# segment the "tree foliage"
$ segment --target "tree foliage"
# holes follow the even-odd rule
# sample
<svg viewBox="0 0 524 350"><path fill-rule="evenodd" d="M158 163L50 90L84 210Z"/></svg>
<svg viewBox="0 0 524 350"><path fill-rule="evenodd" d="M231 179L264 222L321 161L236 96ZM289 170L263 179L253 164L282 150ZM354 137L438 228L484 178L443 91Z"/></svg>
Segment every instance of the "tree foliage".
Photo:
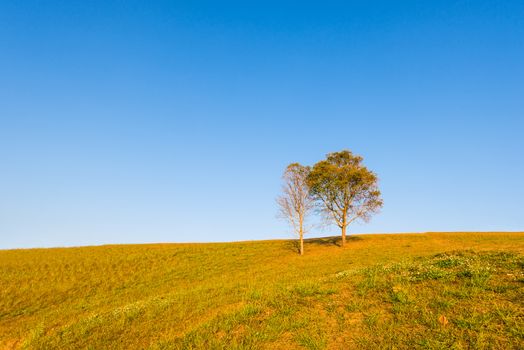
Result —
<svg viewBox="0 0 524 350"><path fill-rule="evenodd" d="M363 158L346 149L342 151L328 154L325 160L320 161L314 165L307 177L307 183L312 197L321 203L322 212L329 221L337 225L342 231L342 243L344 246L346 239L346 229L348 225L356 220L368 221L372 215L382 207L383 203L378 186L378 179L375 173L369 170L362 164Z"/></svg>

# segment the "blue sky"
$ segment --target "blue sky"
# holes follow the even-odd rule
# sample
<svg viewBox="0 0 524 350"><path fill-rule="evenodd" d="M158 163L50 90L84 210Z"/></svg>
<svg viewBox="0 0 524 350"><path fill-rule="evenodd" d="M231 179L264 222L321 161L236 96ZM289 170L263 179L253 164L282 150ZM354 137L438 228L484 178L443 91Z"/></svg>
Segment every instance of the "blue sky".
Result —
<svg viewBox="0 0 524 350"><path fill-rule="evenodd" d="M281 172L290 161L312 164L331 152L347 148L364 157L366 165L378 174L385 204L383 210L368 224L349 227L352 233L476 230L524 230L524 19L524 1L406 1L277 2L9 1L0 1L0 248L57 246L141 242L225 241L292 237L285 224L276 218L275 197L279 194ZM310 235L339 234L333 228Z"/></svg>

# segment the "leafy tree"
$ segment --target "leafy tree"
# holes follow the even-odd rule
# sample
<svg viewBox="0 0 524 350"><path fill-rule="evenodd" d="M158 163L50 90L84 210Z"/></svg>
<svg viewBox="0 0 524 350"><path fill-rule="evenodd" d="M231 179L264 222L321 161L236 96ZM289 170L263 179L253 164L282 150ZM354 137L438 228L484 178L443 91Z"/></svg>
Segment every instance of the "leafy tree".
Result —
<svg viewBox="0 0 524 350"><path fill-rule="evenodd" d="M307 184L313 197L320 202L322 211L328 221L337 225L342 230L342 246L346 244L346 231L349 224L358 219L366 221L383 206L383 202L378 187L378 179L376 175L362 164L363 158L346 149L342 151L328 154L325 160L320 161L313 166L307 178Z"/></svg>
<svg viewBox="0 0 524 350"><path fill-rule="evenodd" d="M288 221L294 232L299 238L300 244L299 255L303 255L304 250L303 239L306 229L305 222L308 215L314 207L314 201L310 194L307 183L307 179L310 171L310 167L300 165L299 163L294 163L287 166L283 175L282 194L277 199L280 211L280 216Z"/></svg>

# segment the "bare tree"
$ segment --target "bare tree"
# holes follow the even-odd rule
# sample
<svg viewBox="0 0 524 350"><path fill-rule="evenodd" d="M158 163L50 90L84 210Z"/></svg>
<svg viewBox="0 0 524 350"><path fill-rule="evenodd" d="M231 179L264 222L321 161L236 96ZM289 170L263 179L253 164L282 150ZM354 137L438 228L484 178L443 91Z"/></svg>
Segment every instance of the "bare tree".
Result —
<svg viewBox="0 0 524 350"><path fill-rule="evenodd" d="M277 198L277 202L279 206L279 212L281 217L288 221L294 232L299 238L300 244L299 255L303 255L304 250L303 239L306 229L306 219L308 215L314 208L314 200L310 195L310 191L307 183L307 179L310 172L310 167L301 165L298 163L293 163L287 167L283 175L282 195Z"/></svg>

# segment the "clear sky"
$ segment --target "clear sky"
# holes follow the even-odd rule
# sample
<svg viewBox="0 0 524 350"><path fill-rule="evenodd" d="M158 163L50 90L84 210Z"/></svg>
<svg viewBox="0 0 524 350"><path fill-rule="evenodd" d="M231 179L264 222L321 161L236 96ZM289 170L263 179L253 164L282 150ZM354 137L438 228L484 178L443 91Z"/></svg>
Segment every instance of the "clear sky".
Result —
<svg viewBox="0 0 524 350"><path fill-rule="evenodd" d="M273 1L37 1L1 0L0 5L0 248L147 242L225 241L292 237L285 224L276 218L275 198L279 193L282 170L290 162L313 164L327 153L347 148L365 157L365 164L379 175L385 207L369 224L350 226L351 233L477 230L524 230L524 1L345 1L297 2ZM339 234L334 228L311 235Z"/></svg>

